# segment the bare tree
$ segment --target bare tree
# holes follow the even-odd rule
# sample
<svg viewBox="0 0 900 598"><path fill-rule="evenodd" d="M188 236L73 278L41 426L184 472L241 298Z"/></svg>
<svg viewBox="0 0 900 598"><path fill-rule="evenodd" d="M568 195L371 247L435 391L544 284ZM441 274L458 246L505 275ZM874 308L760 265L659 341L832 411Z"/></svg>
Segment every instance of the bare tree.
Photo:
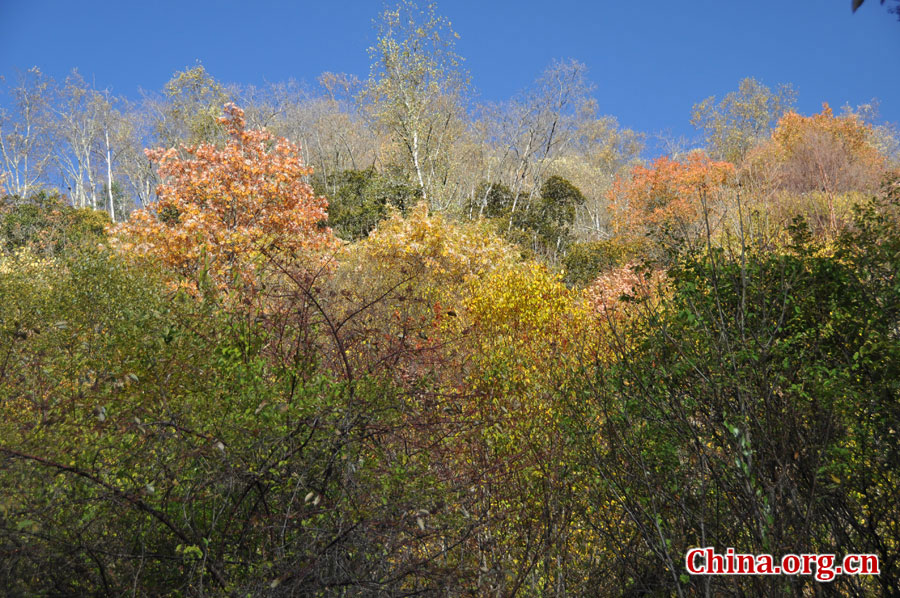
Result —
<svg viewBox="0 0 900 598"><path fill-rule="evenodd" d="M595 102L588 102L580 114L572 133L573 137L565 153L549 161L546 170L549 175L562 176L576 186L584 195L586 201L578 207L573 230L580 238L587 239L607 238L610 233L608 203L608 193L617 177L625 173L639 161L640 154L644 147L642 135L628 129L621 128L615 117L595 115Z"/></svg>
<svg viewBox="0 0 900 598"><path fill-rule="evenodd" d="M0 109L0 167L8 192L24 198L30 191L40 187L51 166L53 156L56 148L48 106L49 80L35 67L19 75L16 86L5 90L11 100L9 109Z"/></svg>
<svg viewBox="0 0 900 598"><path fill-rule="evenodd" d="M152 203L155 197L155 189L159 182L154 166L144 153L144 148L158 145L154 130L157 121L152 111L157 105L153 99L145 97L141 103L121 103L120 119L117 131L118 142L117 155L119 171L123 176L126 193L141 206L147 206Z"/></svg>
<svg viewBox="0 0 900 598"><path fill-rule="evenodd" d="M106 110L105 97L88 85L77 71L73 71L66 79L62 87L55 88L54 101L51 105L51 110L55 117L55 126L61 145L54 157L59 169L65 186L69 191L71 202L78 207L88 207L97 208L98 181L96 180L97 168L97 146L101 133L101 113Z"/></svg>
<svg viewBox="0 0 900 598"><path fill-rule="evenodd" d="M576 139L579 124L590 111L590 85L586 78L586 66L573 60L553 63L531 87L507 103L481 105L472 130L481 140L485 155L485 161L480 177L487 175L488 182L499 182L510 189L513 203L510 213L510 227L514 213L520 208L520 197L532 198L538 191L552 163L569 151ZM486 196L473 200L483 208ZM489 193L490 186L483 188Z"/></svg>

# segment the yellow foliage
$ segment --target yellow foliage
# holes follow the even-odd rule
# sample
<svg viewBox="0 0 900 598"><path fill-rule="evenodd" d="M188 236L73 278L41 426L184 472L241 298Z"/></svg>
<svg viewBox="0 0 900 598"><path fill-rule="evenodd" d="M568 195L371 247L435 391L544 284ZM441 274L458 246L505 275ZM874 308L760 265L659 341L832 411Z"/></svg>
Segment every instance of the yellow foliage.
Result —
<svg viewBox="0 0 900 598"><path fill-rule="evenodd" d="M525 414L535 418L531 423L546 422L553 416L554 407L544 399L571 370L587 363L594 358L598 337L595 320L587 303L581 301L579 293L566 287L559 276L538 263L527 263L498 272L478 282L466 304L466 314L472 329L470 341L474 364L471 370L475 386L494 396L505 409L511 410L518 416Z"/></svg>
<svg viewBox="0 0 900 598"><path fill-rule="evenodd" d="M430 214L426 202L419 202L405 218L396 210L372 232L369 237L358 244L354 251L358 259L369 267L404 270L409 275L423 276L438 284L459 284L485 275L489 272L517 261L517 255L514 248L478 223L452 223L439 214Z"/></svg>
<svg viewBox="0 0 900 598"><path fill-rule="evenodd" d="M395 211L362 241L344 248L339 257L339 263L328 283L333 290L333 307L338 314L353 314L352 321L347 324L351 357L358 366L370 370L388 367L403 376L420 376L436 367L459 367L467 358L458 338L465 335L463 300L472 293L473 286L496 271L511 267L519 259L516 250L485 227L475 223L455 223L438 214L431 214L425 203L420 203L405 216ZM445 377L459 380L445 371Z"/></svg>
<svg viewBox="0 0 900 598"><path fill-rule="evenodd" d="M13 254L0 254L0 274L6 275L17 274L22 276L33 277L38 275L47 269L56 265L56 260L50 257L37 254L34 250L29 247L24 247L17 249Z"/></svg>

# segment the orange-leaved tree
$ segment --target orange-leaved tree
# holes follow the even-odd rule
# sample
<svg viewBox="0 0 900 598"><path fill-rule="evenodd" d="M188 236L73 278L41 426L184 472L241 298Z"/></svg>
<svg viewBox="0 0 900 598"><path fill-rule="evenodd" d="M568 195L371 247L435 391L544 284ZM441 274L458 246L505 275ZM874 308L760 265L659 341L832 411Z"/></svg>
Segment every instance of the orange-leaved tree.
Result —
<svg viewBox="0 0 900 598"><path fill-rule="evenodd" d="M750 152L742 165L742 180L748 184L755 198L768 201L766 210L784 219L795 216L797 211L809 220L816 230L835 232L850 221L854 194L873 192L877 188L889 166L889 161L879 148L880 141L876 130L855 113L836 116L826 102L821 113L808 116L789 111L780 120L770 139Z"/></svg>
<svg viewBox="0 0 900 598"><path fill-rule="evenodd" d="M734 165L728 162L711 160L704 152L693 152L681 161L665 157L658 158L648 167L638 165L634 167L629 177L617 179L609 194L611 208L614 215L613 226L615 235L628 235L643 232L657 233L665 229L683 238L689 238L692 228L703 219L704 204L708 207L720 202L727 182L734 172Z"/></svg>
<svg viewBox="0 0 900 598"><path fill-rule="evenodd" d="M761 150L774 153L773 157L779 164L777 182L783 187L795 192L818 191L834 193L856 190L867 190L875 188L881 179L886 163L885 158L876 147L873 128L854 114L835 116L826 102L821 113L806 117L793 112L786 113L780 120L772 136L770 146Z"/></svg>
<svg viewBox="0 0 900 598"><path fill-rule="evenodd" d="M221 121L228 136L223 147L207 144L181 148L144 150L149 159L158 165L163 182L157 189L159 200L152 208L137 211L117 230L119 242L127 248L155 258L186 277L186 286L195 288L201 276L205 276L222 290L238 283L251 284L258 278L258 267L265 255L296 256L319 252L334 246L337 241L326 224L327 199L316 196L306 180L312 169L304 165L297 146L264 130L247 130L242 109L228 103Z"/></svg>

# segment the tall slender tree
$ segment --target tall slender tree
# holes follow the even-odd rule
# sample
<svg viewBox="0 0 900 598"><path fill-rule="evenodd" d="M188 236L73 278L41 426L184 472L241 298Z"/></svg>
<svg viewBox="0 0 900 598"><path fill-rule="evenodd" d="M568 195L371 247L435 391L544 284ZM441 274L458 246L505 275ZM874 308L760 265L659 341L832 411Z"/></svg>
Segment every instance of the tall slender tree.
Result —
<svg viewBox="0 0 900 598"><path fill-rule="evenodd" d="M8 109L0 108L0 172L5 180L5 186L9 193L23 197L40 187L51 167L56 147L56 139L53 129L53 121L49 111L50 80L36 67L19 75L16 85L9 89L10 100Z"/></svg>
<svg viewBox="0 0 900 598"><path fill-rule="evenodd" d="M359 97L376 124L388 133L399 148L404 164L412 178L421 189L424 197L435 204L440 202L435 193L446 180L451 144L462 128L463 104L468 86L468 75L461 67L462 60L455 52L454 45L458 35L453 31L449 20L437 14L435 4L429 4L423 9L410 0L404 0L394 8L385 10L377 24L378 40L369 52L373 60L369 80Z"/></svg>

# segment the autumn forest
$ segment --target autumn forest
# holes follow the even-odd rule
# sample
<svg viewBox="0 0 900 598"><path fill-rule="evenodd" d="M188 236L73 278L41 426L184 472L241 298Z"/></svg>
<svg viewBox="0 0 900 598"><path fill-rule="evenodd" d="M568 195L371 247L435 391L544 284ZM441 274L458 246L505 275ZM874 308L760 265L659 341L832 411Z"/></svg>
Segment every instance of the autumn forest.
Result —
<svg viewBox="0 0 900 598"><path fill-rule="evenodd" d="M602 113L584 63L556 60L507 102L478 101L449 20L434 6L405 1L378 14L367 76L325 72L314 85L288 81L257 86L220 82L200 61L174 73L163 89L129 99L98 88L77 72L58 80L35 68L7 75L0 88L0 596L588 597L593 596L900 596L900 133L869 104L798 112L796 89L744 77L727 95L698 99L687 119L703 142L651 138ZM869 554L878 556L878 575L692 575L684 565L688 549L708 546L755 554Z"/></svg>

